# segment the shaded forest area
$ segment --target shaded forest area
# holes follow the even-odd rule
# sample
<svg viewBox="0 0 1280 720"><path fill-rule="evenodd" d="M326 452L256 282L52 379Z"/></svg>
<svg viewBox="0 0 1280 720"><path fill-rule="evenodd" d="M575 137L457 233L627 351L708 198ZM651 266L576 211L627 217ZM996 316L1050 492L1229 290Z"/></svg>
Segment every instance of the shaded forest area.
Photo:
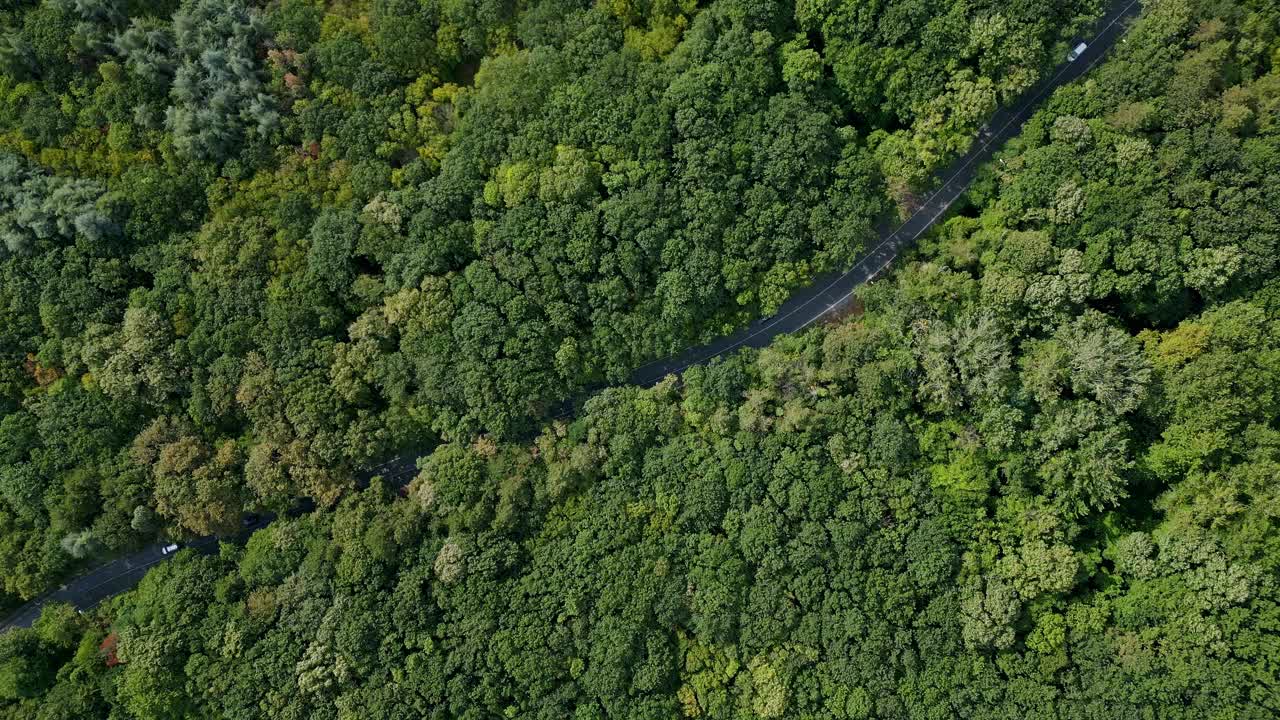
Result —
<svg viewBox="0 0 1280 720"><path fill-rule="evenodd" d="M483 413L460 412L404 499L377 483L333 509L277 523L211 558L184 553L91 617L48 609L35 629L0 636L0 706L10 718L1271 718L1279 713L1277 474L1280 472L1280 8L1274 2L1154 0L1113 56L1084 81L1062 88L981 176L967 206L885 280L860 290L862 313L706 367L690 369L681 387L612 388L571 423L549 423L533 444L505 441ZM163 368L112 375L126 339L73 379L72 364L38 364L50 380L4 419L8 447L13 436L38 458L56 437L50 407L76 408L75 438L89 433L99 454L135 468L139 497L160 496L177 458L196 457L201 472L272 467L279 489L315 459L304 433L266 461L263 428L296 433L304 370L285 371L266 345L217 367L226 395L200 394L194 377L154 396L159 419L134 439L114 419L113 378L159 392ZM470 231L495 244L486 256L537 266L537 252L561 252L563 235L520 249L504 226L562 209L559 171L584 160L590 141L549 151L547 165L514 170L586 90L563 97L536 89L543 72L514 84L548 102L533 124L501 124L489 93L517 64L561 55L549 49L518 49L482 65L436 173L408 169L404 196L425 197L426 188L472 187ZM501 262L475 261L457 275L412 271L419 242L388 254L382 278L349 268L349 289L376 283L374 302L342 339L293 345L289 357L332 358L331 367L379 368L350 385L388 408L368 416L335 399L328 422L395 415L387 376L424 393L414 364L440 359L411 338L462 337L468 299L481 276L502 288ZM895 95L862 106L852 80L874 65L874 47L838 31L854 24L856 6L821 23L823 69L802 108L821 98L858 113L873 129L837 155L869 163L866 177L897 177L882 152L906 146L912 133L886 116L901 111ZM714 3L687 20L627 21L615 61L653 73L702 53L756 47L733 23L764 22L740 5ZM133 342L178 336L187 353L200 335L192 315L150 304L178 279L158 275L129 301L122 330ZM252 244L214 251L221 236L284 244L268 222L223 210L190 239L196 260L253 254ZM884 196L837 192L840 160L794 205L868 222ZM254 441L224 446L198 435L195 407L237 408ZM746 119L721 152L702 144L700 163L753 157L753 142L772 137ZM522 140L475 153L492 172L471 177L449 158L480 136ZM269 293L319 282L314 241ZM696 304L707 328L762 299ZM649 327L664 327L664 270L651 272ZM271 299L248 336L309 327L280 320ZM736 223L769 181L744 171ZM366 214L315 216L390 239ZM32 183L64 183L59 198L87 191L14 162ZM428 201L399 217L445 217L457 207ZM815 267L843 240L796 249ZM554 27L575 39L604 37L599 25ZM579 357L608 367L608 353L584 339ZM219 223L257 224L260 234L219 235ZM655 188L679 182L678 150ZM453 390L467 395L467 361L459 357ZM423 320L420 308L460 308L458 316ZM863 215L827 203L859 196ZM372 361L343 367L341 357L359 351Z"/></svg>

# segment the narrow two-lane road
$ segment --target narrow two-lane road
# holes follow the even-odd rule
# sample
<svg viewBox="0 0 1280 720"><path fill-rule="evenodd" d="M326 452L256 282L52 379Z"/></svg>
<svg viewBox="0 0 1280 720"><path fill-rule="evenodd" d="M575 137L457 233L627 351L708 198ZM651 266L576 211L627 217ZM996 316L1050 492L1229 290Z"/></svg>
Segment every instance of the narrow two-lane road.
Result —
<svg viewBox="0 0 1280 720"><path fill-rule="evenodd" d="M633 385L650 386L669 376L744 347L763 348L780 334L797 332L841 310L848 303L855 289L876 276L947 212L972 183L977 169L1011 138L1015 137L1040 102L1059 86L1079 78L1098 62L1117 41L1130 19L1136 16L1140 8L1138 0L1118 0L1098 23L1096 36L1087 40L1089 47L1076 61L1064 63L1025 95L1015 107L996 112L971 150L941 174L941 184L903 224L886 234L846 272L819 276L810 287L797 291L775 315L758 321L740 331L637 369L630 378ZM62 601L84 611L136 585L151 567L173 556L164 554L159 543L107 563L22 606L0 624L0 631L16 627L30 627L45 604ZM361 473L358 484L366 486L372 477L380 475L395 487L407 485L417 473L414 454L395 457ZM217 552L218 538L209 535L186 545L203 553ZM251 533L271 522L268 515L249 523L242 534Z"/></svg>
<svg viewBox="0 0 1280 720"><path fill-rule="evenodd" d="M154 544L138 551L106 563L23 605L5 620L1 630L17 627L30 627L39 616L44 606L51 603L68 603L81 610L86 610L115 595L135 587L149 568L172 557L163 553L164 544ZM217 538L207 536L188 545L202 552L217 549Z"/></svg>

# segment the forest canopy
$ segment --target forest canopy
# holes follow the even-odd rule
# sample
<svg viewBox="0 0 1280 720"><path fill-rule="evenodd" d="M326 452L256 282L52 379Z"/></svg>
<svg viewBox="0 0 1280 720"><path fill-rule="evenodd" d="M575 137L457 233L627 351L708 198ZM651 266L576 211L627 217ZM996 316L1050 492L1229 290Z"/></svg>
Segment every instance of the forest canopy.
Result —
<svg viewBox="0 0 1280 720"><path fill-rule="evenodd" d="M1153 0L1106 61L1052 96L974 183L964 202L840 320L694 369L651 388L616 386L594 395L575 419L546 420L558 400L768 311L815 272L841 266L970 139L989 111L1031 85L1100 9L1099 3L798 3L439 5L404 0L356 4L24 4L6 13L0 219L0 571L8 598L31 597L84 561L158 536L230 531L247 510L287 508L300 495L320 504L206 556L184 550L127 593L86 614L50 605L33 628L0 634L0 716L19 718L1017 718L1272 718L1278 714L1280 455L1280 5L1266 0ZM406 448L420 451L419 474L403 494L379 479L357 492L352 469Z"/></svg>
<svg viewBox="0 0 1280 720"><path fill-rule="evenodd" d="M441 3L413 0L325 3L312 0L137 2L45 0L2 5L0 30L0 606L35 596L84 561L162 536L187 537L235 529L246 511L284 510L305 496L327 506L353 488L356 469L406 451L427 452L437 443L529 438L554 408L586 389L621 380L635 367L768 314L816 272L846 265L931 171L965 148L987 113L1041 76L1071 34L1099 12L1099 0L1018 4L890 2L879 21L845 8L734 0L706 3ZM843 67L875 56L880 69L856 89Z"/></svg>

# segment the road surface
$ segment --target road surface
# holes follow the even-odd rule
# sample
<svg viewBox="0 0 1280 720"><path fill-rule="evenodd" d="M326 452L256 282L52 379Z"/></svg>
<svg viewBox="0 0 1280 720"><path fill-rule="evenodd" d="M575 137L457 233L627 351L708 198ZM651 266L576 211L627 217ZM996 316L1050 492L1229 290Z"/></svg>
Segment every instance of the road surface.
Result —
<svg viewBox="0 0 1280 720"><path fill-rule="evenodd" d="M70 581L55 590L45 593L22 606L6 619L0 630L6 630L13 627L30 627L39 616L44 604L60 602L69 603L81 610L92 608L107 598L135 587L149 568L173 556L162 553L163 544L155 544L133 553L106 563ZM217 538L207 537L189 544L199 552L209 552L217 549Z"/></svg>
<svg viewBox="0 0 1280 720"><path fill-rule="evenodd" d="M807 288L797 291L775 315L758 321L740 331L637 369L629 379L634 385L651 386L670 376L743 347L762 348L780 334L797 332L845 308L855 289L876 276L949 210L952 204L968 189L978 169L1004 143L1016 136L1039 102L1058 87L1083 75L1106 54L1126 28L1126 20L1136 16L1140 8L1138 0L1118 0L1098 23L1097 33L1078 60L1064 63L1032 89L1012 108L997 111L970 151L941 174L941 184L903 224L887 233L845 273L821 275ZM0 624L0 631L15 627L30 627L46 603L66 602L84 611L119 593L135 587L150 567L173 556L163 554L160 543L107 563L22 606ZM361 472L359 484L366 487L372 477L380 475L395 487L405 487L416 475L416 455L406 453ZM208 535L185 546L204 553L217 552L218 538ZM272 517L266 514L246 524L242 537L270 523Z"/></svg>

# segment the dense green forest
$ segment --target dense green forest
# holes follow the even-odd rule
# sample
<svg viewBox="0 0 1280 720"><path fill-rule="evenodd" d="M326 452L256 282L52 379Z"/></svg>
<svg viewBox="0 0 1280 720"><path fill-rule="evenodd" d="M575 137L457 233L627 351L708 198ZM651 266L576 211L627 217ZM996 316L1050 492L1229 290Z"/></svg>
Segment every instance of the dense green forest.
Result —
<svg viewBox="0 0 1280 720"><path fill-rule="evenodd" d="M0 635L0 714L16 719L95 718L1276 718L1280 702L1280 3L1264 0L1151 0L1122 45L1084 80L1060 89L976 183L964 206L838 322L687 372L680 384L606 389L572 422L537 422L558 397L767 311L814 271L842 264L939 164L964 149L984 114L1035 80L1097 3L852 2L472 6L404 1L328 5L188 2L169 8L47 2L12 10L4 57L3 253L0 257L0 573L10 596L31 596L82 558L162 533L231 528L242 511L310 494L334 506L275 524L209 558L184 551L129 593L88 615L51 606L34 628ZM381 483L352 493L351 467L408 445L437 443L404 498Z"/></svg>
<svg viewBox="0 0 1280 720"><path fill-rule="evenodd" d="M676 4L379 0L373 2L44 0L0 6L0 307L0 607L37 594L88 558L124 550L161 532L175 537L233 530L246 510L287 508L301 495L329 504L353 487L353 469L407 449L426 452L438 442L531 437L550 408L583 388L623 378L633 367L766 314L815 272L846 264L897 205L907 206L926 173L966 147L984 116L1034 82L1101 2L904 2L803 7L753 0Z"/></svg>

